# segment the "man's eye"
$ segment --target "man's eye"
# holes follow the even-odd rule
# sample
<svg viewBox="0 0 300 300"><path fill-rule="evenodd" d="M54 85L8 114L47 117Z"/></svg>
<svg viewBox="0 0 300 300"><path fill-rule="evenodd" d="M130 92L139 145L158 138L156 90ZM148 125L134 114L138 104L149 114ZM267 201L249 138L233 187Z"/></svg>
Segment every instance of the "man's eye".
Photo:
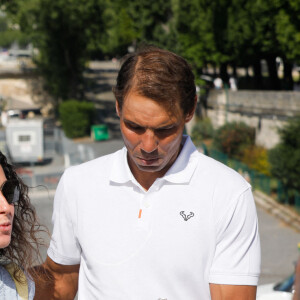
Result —
<svg viewBox="0 0 300 300"><path fill-rule="evenodd" d="M132 130L136 131L144 129L142 127L131 124L127 124L127 127L131 129Z"/></svg>
<svg viewBox="0 0 300 300"><path fill-rule="evenodd" d="M173 125L172 127L162 128L157 129L157 132L160 133L166 133L172 131L174 129Z"/></svg>

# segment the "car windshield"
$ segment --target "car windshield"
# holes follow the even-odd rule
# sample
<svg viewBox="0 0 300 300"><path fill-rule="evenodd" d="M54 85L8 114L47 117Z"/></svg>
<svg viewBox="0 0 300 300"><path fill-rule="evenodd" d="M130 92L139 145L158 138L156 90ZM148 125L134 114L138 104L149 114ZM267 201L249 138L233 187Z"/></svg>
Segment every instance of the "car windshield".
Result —
<svg viewBox="0 0 300 300"><path fill-rule="evenodd" d="M279 291L293 292L292 291L293 287L295 278L295 274L293 273L287 278L283 281L279 283L274 286L274 290Z"/></svg>

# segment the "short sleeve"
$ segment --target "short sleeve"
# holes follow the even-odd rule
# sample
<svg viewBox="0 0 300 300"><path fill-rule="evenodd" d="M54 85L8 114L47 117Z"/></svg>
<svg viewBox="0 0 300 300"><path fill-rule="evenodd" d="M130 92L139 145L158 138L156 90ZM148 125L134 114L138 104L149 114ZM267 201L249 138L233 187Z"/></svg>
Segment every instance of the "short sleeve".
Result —
<svg viewBox="0 0 300 300"><path fill-rule="evenodd" d="M67 176L65 172L60 181L57 188L54 200L53 217L52 215L53 231L51 241L47 253L48 255L54 262L65 265L72 265L79 264L81 255L81 249L76 236L77 204L75 197L69 197L73 199L69 199L67 192L69 187L67 185Z"/></svg>
<svg viewBox="0 0 300 300"><path fill-rule="evenodd" d="M216 222L216 247L209 278L209 283L236 285L257 285L260 272L260 262L261 258L260 249L260 242L258 228L257 214L251 188L249 188L239 196L237 201L233 201L225 211L221 219Z"/></svg>

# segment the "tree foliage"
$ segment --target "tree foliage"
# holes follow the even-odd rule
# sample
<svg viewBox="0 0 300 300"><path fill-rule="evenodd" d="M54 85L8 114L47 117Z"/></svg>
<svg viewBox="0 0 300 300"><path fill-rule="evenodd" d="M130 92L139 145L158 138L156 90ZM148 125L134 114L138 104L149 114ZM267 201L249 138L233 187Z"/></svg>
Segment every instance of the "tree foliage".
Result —
<svg viewBox="0 0 300 300"><path fill-rule="evenodd" d="M112 56L121 56L126 54L129 46L135 48L141 43L153 43L159 46L170 48L170 41L173 40L168 38L172 35L171 25L169 23L172 17L171 0L158 0L150 2L146 0L133 1L127 0L107 0L107 6L104 17L107 25L107 31L103 34L105 37L105 42L100 46L107 55Z"/></svg>
<svg viewBox="0 0 300 300"><path fill-rule="evenodd" d="M268 66L269 84L264 88L275 89L280 89L281 87L277 74L276 57L281 57L285 65L284 79L286 83L283 87L292 89L291 61L296 59L299 48L297 31L299 24L294 20L300 16L295 0L276 1L268 0L264 1L254 0L235 0L231 1L223 0L212 1L200 0L183 0L178 3L179 8L175 14L176 26L181 53L195 64L199 72L208 64L220 67L220 74L224 82L228 81L227 66L232 66L235 77L236 66L253 67L255 78L255 88L263 88L262 72L260 63L262 59L266 60ZM287 12L285 2L293 2L292 9ZM285 55L293 47L292 55ZM288 29L290 35L285 35ZM291 15L295 16L291 22Z"/></svg>
<svg viewBox="0 0 300 300"><path fill-rule="evenodd" d="M291 89L293 84L292 73L292 64L300 61L300 16L300 5L298 0L217 0L213 1L203 0L156 0L152 1L140 0L31 0L2 0L1 9L4 9L16 24L31 37L40 54L36 59L41 73L45 79L47 89L57 99L79 98L82 94L82 75L85 64L91 57L120 57L127 53L129 46L136 48L140 43L147 42L169 49L184 56L194 66L197 76L206 71L209 64L219 71L224 82L228 81L227 67L231 66L232 72L236 76L236 67L252 67L255 75L253 84L254 88ZM284 82L279 82L277 74L276 57L281 57L284 64ZM260 63L263 58L267 62L269 79L269 84L265 84Z"/></svg>
<svg viewBox="0 0 300 300"><path fill-rule="evenodd" d="M82 137L88 135L89 133L95 111L93 103L83 101L71 100L63 102L59 105L59 110L60 118L62 125L64 131L67 137L72 138Z"/></svg>
<svg viewBox="0 0 300 300"><path fill-rule="evenodd" d="M255 129L249 126L242 122L240 123L235 122L231 122L224 125L217 129L214 135L214 146L219 150L227 154L229 157L234 158L241 160L244 154L244 150L248 147L254 145L255 141Z"/></svg>
<svg viewBox="0 0 300 300"><path fill-rule="evenodd" d="M9 48L12 44L16 42L17 43L21 46L26 46L30 41L29 37L25 34L23 33L19 30L19 26L17 24L13 24L9 18L8 18L3 14L4 15L0 15L0 47L5 48Z"/></svg>
<svg viewBox="0 0 300 300"><path fill-rule="evenodd" d="M300 5L299 1L291 0L284 0L279 7L279 11L276 17L276 33L280 44L288 59L300 61L300 33L299 29L300 27Z"/></svg>
<svg viewBox="0 0 300 300"><path fill-rule="evenodd" d="M15 0L10 2L8 9L14 16L23 30L30 35L35 47L39 49L39 54L35 59L39 69L45 80L45 88L57 99L80 98L82 95L82 76L85 65L89 58L89 51L93 46L94 40L101 38L101 34L104 30L103 18L102 16L104 9L104 0L92 0L88 1L78 0Z"/></svg>
<svg viewBox="0 0 300 300"><path fill-rule="evenodd" d="M128 10L124 4L122 0L118 1L109 1L107 8L104 13L104 19L107 26L107 31L103 35L104 43L100 43L99 46L105 54L111 57L116 56L120 57L127 53L129 45L132 45L133 41L137 39L138 33L135 28L133 19L130 16Z"/></svg>
<svg viewBox="0 0 300 300"><path fill-rule="evenodd" d="M244 149L242 158L242 162L244 163L252 169L257 171L267 176L270 176L270 164L268 158L268 151L264 148L260 146L252 145Z"/></svg>
<svg viewBox="0 0 300 300"><path fill-rule="evenodd" d="M205 118L202 120L198 120L197 122L192 129L191 137L193 141L196 145L200 145L205 139L212 139L214 135L214 129L210 119L209 118Z"/></svg>
<svg viewBox="0 0 300 300"><path fill-rule="evenodd" d="M271 171L272 175L280 180L284 185L288 189L300 191L300 178L299 174L300 166L300 134L299 136L300 128L300 116L290 120L285 127L279 130L280 138L280 142L275 148L271 150L269 158L271 165Z"/></svg>

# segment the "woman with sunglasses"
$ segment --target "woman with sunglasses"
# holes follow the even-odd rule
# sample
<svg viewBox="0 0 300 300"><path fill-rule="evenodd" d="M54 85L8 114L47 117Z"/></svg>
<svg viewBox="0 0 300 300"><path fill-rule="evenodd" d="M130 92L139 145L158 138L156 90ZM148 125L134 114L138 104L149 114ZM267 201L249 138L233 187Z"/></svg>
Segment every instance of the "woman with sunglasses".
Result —
<svg viewBox="0 0 300 300"><path fill-rule="evenodd" d="M32 278L37 275L32 268L33 262L36 263L39 258L39 248L41 241L37 236L38 232L42 232L41 227L38 223L35 211L29 200L28 193L28 188L17 175L12 165L8 163L6 158L0 151L0 299L14 300L33 299L35 291L35 287ZM29 276L29 269L31 274Z"/></svg>

